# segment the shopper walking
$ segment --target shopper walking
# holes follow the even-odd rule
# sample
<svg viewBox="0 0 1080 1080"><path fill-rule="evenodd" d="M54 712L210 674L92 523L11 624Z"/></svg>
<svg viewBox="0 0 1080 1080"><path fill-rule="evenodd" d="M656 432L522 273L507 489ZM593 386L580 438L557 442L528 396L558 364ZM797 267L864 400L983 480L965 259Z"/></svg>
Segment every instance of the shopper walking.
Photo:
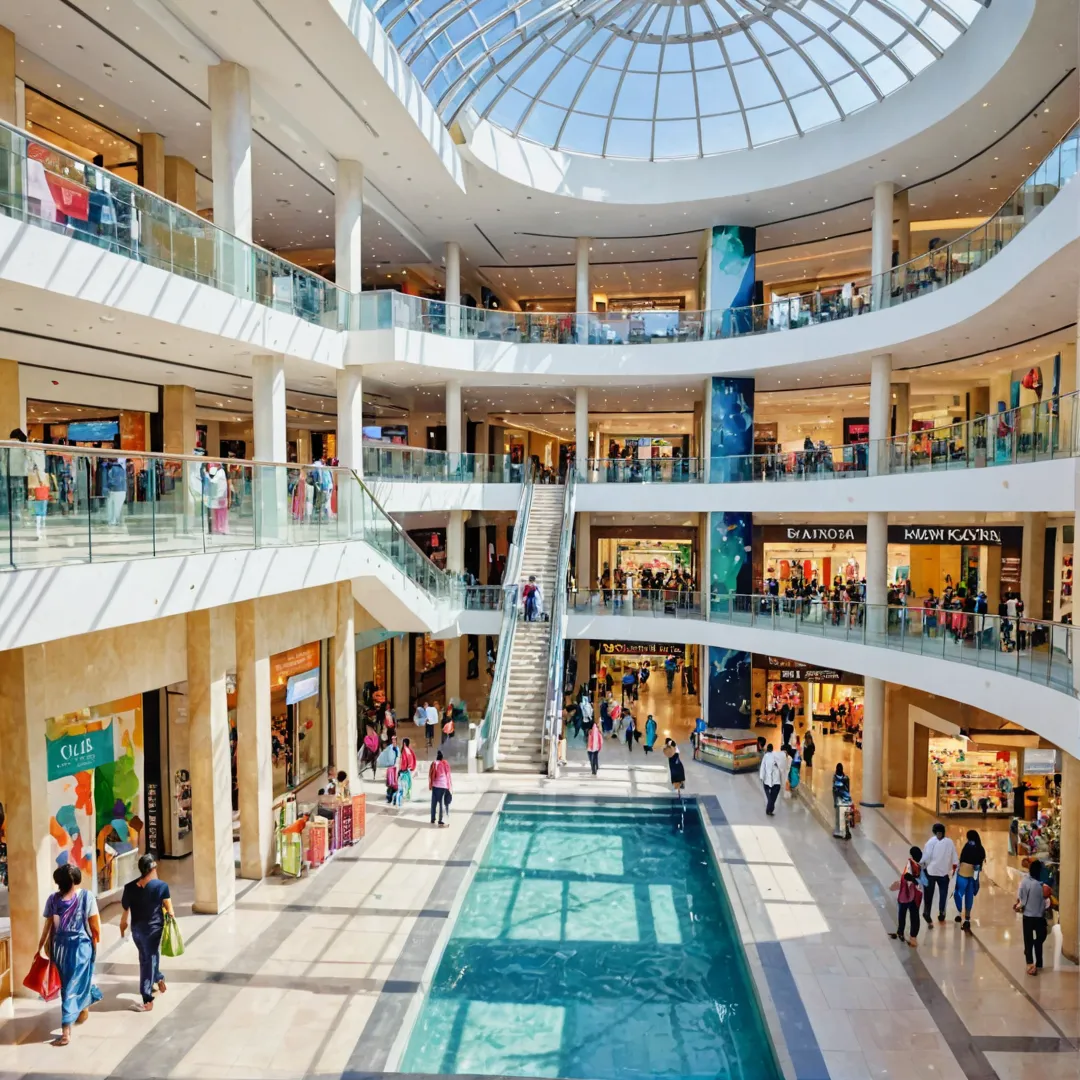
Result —
<svg viewBox="0 0 1080 1080"><path fill-rule="evenodd" d="M436 824L436 810L438 810L438 827L447 827L449 823L450 806L452 799L452 779L450 766L443 756L443 752L439 750L429 769L429 787L431 791L431 824Z"/></svg>
<svg viewBox="0 0 1080 1080"><path fill-rule="evenodd" d="M436 729L439 723L439 711L437 703L431 704L425 704L425 722L426 744L429 748L434 746Z"/></svg>
<svg viewBox="0 0 1080 1080"><path fill-rule="evenodd" d="M932 835L924 847L921 862L926 875L923 916L929 932L933 927L932 916L933 898L936 889L938 893L938 922L943 923L945 919L946 904L950 877L956 871L958 860L955 844L946 835L945 825L936 822L932 828Z"/></svg>
<svg viewBox="0 0 1080 1080"><path fill-rule="evenodd" d="M58 1046L69 1045L72 1024L81 1024L87 1019L90 1006L101 1000L102 995L92 978L97 949L101 934L100 920L96 898L89 890L81 888L82 874L76 865L64 863L52 873L57 890L49 896L44 909L44 926L37 950L51 957L58 970L61 983L61 1008L62 1034L53 1043Z"/></svg>
<svg viewBox="0 0 1080 1080"><path fill-rule="evenodd" d="M1043 945L1048 933L1047 917L1049 889L1044 887L1041 879L1043 867L1040 860L1034 858L1029 865L1029 874L1021 881L1014 910L1022 914L1024 951L1028 975L1036 976L1043 966Z"/></svg>
<svg viewBox="0 0 1080 1080"><path fill-rule="evenodd" d="M912 948L916 947L920 927L919 912L922 895L919 880L922 871L920 863L924 855L918 846L912 846L909 850L909 855L899 879L891 888L897 891L898 915L897 932L888 934L893 940L906 941ZM909 937L905 940L905 922L909 922Z"/></svg>
<svg viewBox="0 0 1080 1080"><path fill-rule="evenodd" d="M586 739L586 748L592 774L597 776L599 761L599 754L603 744L603 735L600 726L595 723L589 728Z"/></svg>
<svg viewBox="0 0 1080 1080"><path fill-rule="evenodd" d="M160 967L160 948L166 915L173 915L169 886L158 878L157 863L152 854L146 853L138 860L139 878L126 884L122 896L122 913L119 932L124 938L130 922L131 933L139 956L140 991L142 998L141 1011L150 1011L153 1006L153 992L155 988L163 994L166 990L164 975Z"/></svg>
<svg viewBox="0 0 1080 1080"><path fill-rule="evenodd" d="M636 727L636 720L634 716L631 712L627 711L625 715L625 722L624 735L628 752L632 752L635 738L641 736Z"/></svg>
<svg viewBox="0 0 1080 1080"><path fill-rule="evenodd" d="M399 788L402 801L411 801L412 782L417 768L417 758L415 752L412 748L410 738L404 737L402 744L399 765Z"/></svg>
<svg viewBox="0 0 1080 1080"><path fill-rule="evenodd" d="M674 789L681 799L681 791L685 783L685 770L679 754L677 745L673 739L667 737L663 750L664 755L668 759L670 780Z"/></svg>
<svg viewBox="0 0 1080 1080"><path fill-rule="evenodd" d="M759 769L759 774L766 797L766 816L773 816L777 799L782 788L784 767L778 755L775 754L773 744L769 743Z"/></svg>
<svg viewBox="0 0 1080 1080"><path fill-rule="evenodd" d="M966 842L959 855L954 888L954 900L957 912L955 922L962 923L961 929L966 932L970 932L971 913L975 896L979 889L979 877L986 858L986 853L977 830L969 830L966 835Z"/></svg>
<svg viewBox="0 0 1080 1080"><path fill-rule="evenodd" d="M657 724L653 716L649 713L645 725L645 732L643 748L643 753L648 754L652 752L657 738Z"/></svg>
<svg viewBox="0 0 1080 1080"><path fill-rule="evenodd" d="M803 739L802 754L803 762L807 768L812 768L813 758L816 752L816 746L811 731L807 730L804 740Z"/></svg>

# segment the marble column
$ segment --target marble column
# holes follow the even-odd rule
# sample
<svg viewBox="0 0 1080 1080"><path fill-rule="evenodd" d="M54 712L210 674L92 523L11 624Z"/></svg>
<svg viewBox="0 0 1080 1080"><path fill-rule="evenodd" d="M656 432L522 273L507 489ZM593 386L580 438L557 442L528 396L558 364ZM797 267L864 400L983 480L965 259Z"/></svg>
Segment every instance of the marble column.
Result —
<svg viewBox="0 0 1080 1080"><path fill-rule="evenodd" d="M228 606L197 611L187 615L187 659L192 800L194 895L193 911L202 914L217 914L233 905L235 898L235 875L232 820L231 754L226 683L226 670L230 636L234 633L234 612ZM269 742L269 724L265 733Z"/></svg>
<svg viewBox="0 0 1080 1080"><path fill-rule="evenodd" d="M466 515L466 511L451 511L448 518L447 531L447 569L451 574L460 575L464 572L464 536Z"/></svg>
<svg viewBox="0 0 1080 1080"><path fill-rule="evenodd" d="M588 474L589 440L588 436L589 420L589 392L587 387L578 387L576 391L575 412L575 451L577 478L582 481L587 480Z"/></svg>
<svg viewBox="0 0 1080 1080"><path fill-rule="evenodd" d="M362 270L362 223L364 172L362 165L358 161L340 159L337 163L335 183L335 281L340 288L350 293L361 292Z"/></svg>
<svg viewBox="0 0 1080 1080"><path fill-rule="evenodd" d="M1043 619L1044 591L1045 538L1047 524L1047 513L1023 513L1023 520L1021 567L1021 595L1026 619Z"/></svg>
<svg viewBox="0 0 1080 1080"><path fill-rule="evenodd" d="M240 877L260 880L272 870L274 863L274 844L272 816L273 785L271 725L271 687L270 655L265 624L260 614L258 599L237 604L235 616L237 693L237 772L240 821Z"/></svg>
<svg viewBox="0 0 1080 1080"><path fill-rule="evenodd" d="M0 359L0 437L6 439L9 433L16 428L24 428L25 421L23 400L20 390L19 362L9 359Z"/></svg>
<svg viewBox="0 0 1080 1080"><path fill-rule="evenodd" d="M1059 869L1059 908L1063 955L1074 963L1080 961L1080 855L1080 761L1066 752L1062 752L1063 761L1060 845L1061 859Z"/></svg>
<svg viewBox="0 0 1080 1080"><path fill-rule="evenodd" d="M865 626L868 636L885 634L887 627L887 611L886 607L888 576L888 512L868 512L867 517L867 538L865 575L867 584L866 593L867 610L865 614Z"/></svg>
<svg viewBox="0 0 1080 1080"><path fill-rule="evenodd" d="M457 702L462 700L462 657L463 653L461 636L444 640L444 652L445 688L447 702L452 701Z"/></svg>
<svg viewBox="0 0 1080 1080"><path fill-rule="evenodd" d="M19 127L20 113L17 97L17 67L15 34L6 27L0 25L0 120Z"/></svg>
<svg viewBox="0 0 1080 1080"><path fill-rule="evenodd" d="M593 588L594 578L591 567L592 555L592 549L590 516L589 512L578 512L577 517L576 563L575 579L582 602L586 599L588 591Z"/></svg>
<svg viewBox="0 0 1080 1080"><path fill-rule="evenodd" d="M907 189L895 193L893 201L893 215L895 222L894 228L896 236L898 264L903 265L911 259L910 206L909 193Z"/></svg>
<svg viewBox="0 0 1080 1080"><path fill-rule="evenodd" d="M449 456L449 467L453 473L461 464L461 455L464 450L463 435L462 388L459 381L451 381L446 383L445 396L446 449Z"/></svg>
<svg viewBox="0 0 1080 1080"><path fill-rule="evenodd" d="M47 680L44 646L39 645L0 652L0 800L5 806L9 883L8 899L11 931L13 990L19 996L32 996L20 984L35 954L42 924L41 913L52 886L53 865L49 832L48 771L42 692Z"/></svg>
<svg viewBox="0 0 1080 1080"><path fill-rule="evenodd" d="M447 241L445 247L445 302L447 306L446 315L446 327L448 335L453 337L458 336L460 324L461 280L461 259L460 246L457 242Z"/></svg>
<svg viewBox="0 0 1080 1080"><path fill-rule="evenodd" d="M254 459L269 463L285 463L287 456L285 374L283 357L271 355L252 356L252 372ZM268 464L254 468L256 500L256 543L284 535L288 527L287 474L282 466ZM310 442L306 455L300 458L301 446L298 438L298 459L302 465L310 462Z"/></svg>
<svg viewBox="0 0 1080 1080"><path fill-rule="evenodd" d="M892 403L895 409L895 436L908 435L910 428L910 383L892 383L891 388Z"/></svg>
<svg viewBox="0 0 1080 1080"><path fill-rule="evenodd" d="M399 720L410 720L412 709L409 663L410 634L403 633L392 639L393 681L391 703Z"/></svg>
<svg viewBox="0 0 1080 1080"><path fill-rule="evenodd" d="M879 807L884 805L882 781L883 769L885 694L885 681L867 677L864 681L864 705L862 751L862 781L861 806Z"/></svg>
<svg viewBox="0 0 1080 1080"><path fill-rule="evenodd" d="M215 224L250 244L252 237L252 140L250 79L247 69L235 63L223 62L208 68L209 101L211 112L211 155L213 178L213 211Z"/></svg>
<svg viewBox="0 0 1080 1080"><path fill-rule="evenodd" d="M166 155L164 159L164 194L167 199L192 212L197 211L197 187L195 166L188 160L178 156Z"/></svg>
<svg viewBox="0 0 1080 1080"><path fill-rule="evenodd" d="M891 293L890 281L888 277L892 262L893 221L895 184L889 180L876 183L873 192L871 271L873 277L872 300L874 310L888 306Z"/></svg>
<svg viewBox="0 0 1080 1080"><path fill-rule="evenodd" d="M341 469L352 469L359 477L363 478L363 461L362 368L358 365L347 365L337 372L337 456ZM352 476L342 472L337 474L338 494L337 522L341 538L360 534L363 522L361 489Z"/></svg>
<svg viewBox="0 0 1080 1080"><path fill-rule="evenodd" d="M356 606L350 581L336 582L336 624L333 645L333 662L334 676L333 693L334 759L332 767L347 772L351 791L359 791L359 779L357 765L357 744L356 623Z"/></svg>
<svg viewBox="0 0 1080 1080"><path fill-rule="evenodd" d="M142 187L160 196L165 196L165 137L159 134L145 131L141 136L142 162Z"/></svg>
<svg viewBox="0 0 1080 1080"><path fill-rule="evenodd" d="M578 237L576 243L576 273L575 310L578 315L577 324L577 342L583 344L589 343L589 318L587 313L591 310L590 275L589 263L590 247L590 237Z"/></svg>
<svg viewBox="0 0 1080 1080"><path fill-rule="evenodd" d="M885 441L891 436L892 395L891 375L892 369L892 356L888 352L871 356L871 374L869 400L869 424L868 471L870 476L883 475L888 471L888 445Z"/></svg>
<svg viewBox="0 0 1080 1080"><path fill-rule="evenodd" d="M189 386L175 385L167 385L162 388L163 413L162 417L163 451L167 454L193 454L196 446L197 433L195 395L195 389Z"/></svg>

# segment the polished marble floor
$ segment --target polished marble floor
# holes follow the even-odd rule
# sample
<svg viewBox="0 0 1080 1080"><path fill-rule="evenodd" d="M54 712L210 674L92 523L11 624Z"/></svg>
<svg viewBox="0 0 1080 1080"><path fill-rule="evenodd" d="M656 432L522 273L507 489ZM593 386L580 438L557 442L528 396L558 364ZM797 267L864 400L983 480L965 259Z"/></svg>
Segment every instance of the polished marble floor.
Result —
<svg viewBox="0 0 1080 1080"><path fill-rule="evenodd" d="M21 999L0 1006L0 1077L173 1078L302 1078L376 1075L394 1070L440 948L505 790L560 796L654 797L670 791L665 761L606 748L598 777L590 776L577 750L560 780L458 775L450 829L432 828L421 798L397 811L381 802L381 785L369 785L369 831L363 842L306 879L240 883L236 907L217 918L192 915L189 903L178 906L188 950L165 964L170 986L151 1014L137 1014L135 947L118 937L118 910L109 908L97 972L104 999L65 1050L48 1045L60 1019L57 1006ZM1010 891L987 886L977 899L974 935L962 935L951 921L922 936L915 951L887 939L896 908L889 886L908 842L901 816L869 810L851 843L834 841L806 802L784 799L775 818L765 818L757 775L732 776L687 760L688 790L702 799L753 971L765 990L765 1012L773 1032L782 1031L779 1057L789 1080L910 1080L1062 1080L1080 1075L1080 974L1054 947L1039 979L1026 977ZM187 896L180 867L176 893Z"/></svg>

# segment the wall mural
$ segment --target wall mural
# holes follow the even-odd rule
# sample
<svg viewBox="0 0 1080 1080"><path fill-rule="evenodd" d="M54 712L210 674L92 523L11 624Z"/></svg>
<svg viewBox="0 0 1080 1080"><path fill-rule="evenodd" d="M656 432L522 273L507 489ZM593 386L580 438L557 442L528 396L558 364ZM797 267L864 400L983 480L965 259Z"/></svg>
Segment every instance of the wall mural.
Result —
<svg viewBox="0 0 1080 1080"><path fill-rule="evenodd" d="M708 306L715 320L719 319L722 333L726 336L752 331L752 313L747 309L753 302L756 267L756 229L745 226L713 226L709 254L709 287ZM715 336L717 327L714 321L713 332Z"/></svg>
<svg viewBox="0 0 1080 1080"><path fill-rule="evenodd" d="M751 556L752 534L752 514L748 512L710 512L710 580L711 610L715 613L728 612L729 602L726 598L734 594L749 595L752 590L752 563Z"/></svg>
<svg viewBox="0 0 1080 1080"><path fill-rule="evenodd" d="M709 646L709 655L707 724L709 728L749 728L751 721L751 706L752 690L751 679L752 655L748 652Z"/></svg>
<svg viewBox="0 0 1080 1080"><path fill-rule="evenodd" d="M753 379L716 376L712 378L711 399L710 466L710 482L732 482L751 480L752 456L754 449L754 408L755 384Z"/></svg>
<svg viewBox="0 0 1080 1080"><path fill-rule="evenodd" d="M142 818L143 738L141 694L48 719L45 723L52 857L55 864L76 863L87 877L85 884L100 893L110 891L125 883L118 874L117 858L141 851Z"/></svg>

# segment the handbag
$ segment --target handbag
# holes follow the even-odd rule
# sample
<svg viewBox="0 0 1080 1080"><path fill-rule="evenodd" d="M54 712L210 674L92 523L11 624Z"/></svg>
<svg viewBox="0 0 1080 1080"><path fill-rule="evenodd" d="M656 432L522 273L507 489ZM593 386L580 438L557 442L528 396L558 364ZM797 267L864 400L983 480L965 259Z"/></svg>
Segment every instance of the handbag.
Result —
<svg viewBox="0 0 1080 1080"><path fill-rule="evenodd" d="M161 942L161 954L168 957L180 957L184 951L184 945L177 921L173 915L166 913Z"/></svg>
<svg viewBox="0 0 1080 1080"><path fill-rule="evenodd" d="M23 981L23 986L38 994L45 1002L52 1002L61 993L61 983L60 974L56 965L50 958L43 956L38 952L34 957L29 971Z"/></svg>

